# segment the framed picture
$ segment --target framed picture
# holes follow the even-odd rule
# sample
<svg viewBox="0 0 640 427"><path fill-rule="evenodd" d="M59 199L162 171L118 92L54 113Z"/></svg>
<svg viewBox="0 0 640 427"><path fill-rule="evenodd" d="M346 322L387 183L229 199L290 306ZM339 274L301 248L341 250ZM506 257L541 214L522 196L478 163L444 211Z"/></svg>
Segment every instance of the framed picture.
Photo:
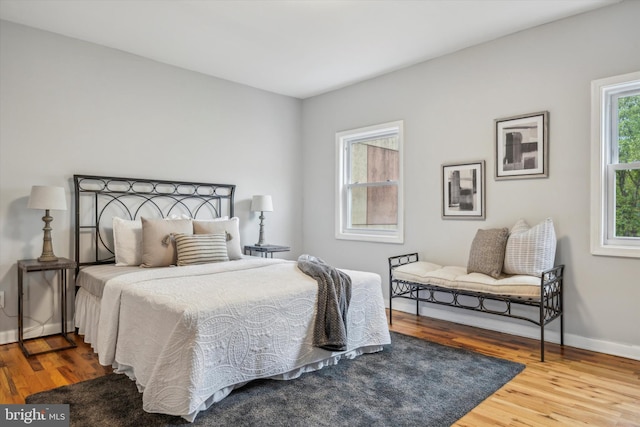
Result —
<svg viewBox="0 0 640 427"><path fill-rule="evenodd" d="M484 175L485 163L483 159L482 161L458 164L448 164L442 165L442 219L485 219L485 194Z"/></svg>
<svg viewBox="0 0 640 427"><path fill-rule="evenodd" d="M495 120L496 154L496 161L495 180L531 178L543 178L548 177L548 111L540 112Z"/></svg>

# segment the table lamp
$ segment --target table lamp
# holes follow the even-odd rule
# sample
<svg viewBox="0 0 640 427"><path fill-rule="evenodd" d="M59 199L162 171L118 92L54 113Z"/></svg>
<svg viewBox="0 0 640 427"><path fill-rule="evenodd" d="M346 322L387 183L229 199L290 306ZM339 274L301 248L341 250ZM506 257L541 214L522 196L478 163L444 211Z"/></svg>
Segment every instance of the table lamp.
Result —
<svg viewBox="0 0 640 427"><path fill-rule="evenodd" d="M260 212L260 216L259 241L254 245L259 246L265 246L264 233L264 226L263 222L264 218L264 212L272 212L273 208L272 199L270 195L254 195L252 199L251 210L255 212Z"/></svg>
<svg viewBox="0 0 640 427"><path fill-rule="evenodd" d="M43 247L42 254L37 260L41 262L53 262L58 260L53 251L51 233L52 228L50 224L53 219L48 212L51 210L66 210L67 207L64 188L51 186L32 186L28 204L28 208L45 210L45 216L41 218L45 224L44 228Z"/></svg>

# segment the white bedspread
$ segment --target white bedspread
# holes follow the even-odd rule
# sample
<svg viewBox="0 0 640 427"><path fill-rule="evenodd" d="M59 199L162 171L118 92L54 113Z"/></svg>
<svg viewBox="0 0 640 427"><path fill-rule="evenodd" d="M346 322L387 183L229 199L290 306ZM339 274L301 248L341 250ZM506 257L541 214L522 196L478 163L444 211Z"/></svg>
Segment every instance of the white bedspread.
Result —
<svg viewBox="0 0 640 427"><path fill-rule="evenodd" d="M302 373L337 363L342 356L351 358L363 353L378 351L390 341L382 293L380 276L376 274L344 270L352 277L353 287L351 304L348 315L348 350L344 352L331 352L311 346L317 287L317 282L297 269L296 262L275 259L249 258L223 263L140 271L116 277L106 282L100 309L99 330L94 345L102 365L113 365L117 372L125 373L135 380L143 394L143 406L146 411L178 415L192 422L198 412L227 396L234 388L254 379L269 377L283 379L294 378Z"/></svg>

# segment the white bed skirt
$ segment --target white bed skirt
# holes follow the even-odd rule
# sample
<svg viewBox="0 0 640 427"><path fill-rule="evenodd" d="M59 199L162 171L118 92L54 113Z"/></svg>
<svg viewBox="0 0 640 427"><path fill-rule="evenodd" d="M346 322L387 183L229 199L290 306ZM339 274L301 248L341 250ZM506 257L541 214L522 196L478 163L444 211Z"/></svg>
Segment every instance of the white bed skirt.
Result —
<svg viewBox="0 0 640 427"><path fill-rule="evenodd" d="M80 288L75 297L75 305L74 326L78 329L78 333L84 337L84 342L90 344L94 351L98 336L98 327L101 307L99 298L90 293L83 288Z"/></svg>

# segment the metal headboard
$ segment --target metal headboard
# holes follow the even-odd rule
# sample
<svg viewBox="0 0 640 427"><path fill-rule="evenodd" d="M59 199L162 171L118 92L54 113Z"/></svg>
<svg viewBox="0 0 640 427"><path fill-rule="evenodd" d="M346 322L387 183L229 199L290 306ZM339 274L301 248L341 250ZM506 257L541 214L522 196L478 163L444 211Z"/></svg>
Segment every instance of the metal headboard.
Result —
<svg viewBox="0 0 640 427"><path fill-rule="evenodd" d="M225 216L234 217L234 199L235 185L147 179L80 175L74 175L75 201L75 259L79 267L87 265L115 263L112 227L113 217L135 220L142 217L161 218L186 216L196 219L210 219Z"/></svg>

